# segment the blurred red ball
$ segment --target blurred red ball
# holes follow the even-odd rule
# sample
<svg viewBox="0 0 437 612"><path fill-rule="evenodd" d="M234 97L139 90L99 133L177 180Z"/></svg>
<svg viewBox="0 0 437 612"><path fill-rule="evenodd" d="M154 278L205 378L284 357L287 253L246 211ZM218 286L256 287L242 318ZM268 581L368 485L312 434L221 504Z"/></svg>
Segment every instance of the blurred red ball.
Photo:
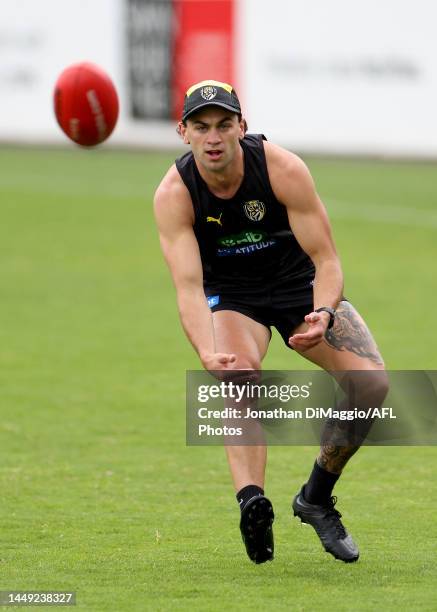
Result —
<svg viewBox="0 0 437 612"><path fill-rule="evenodd" d="M83 146L91 147L101 143L108 138L114 129L117 122L119 111L119 104L117 92L113 83L108 75L97 65L86 62L81 62L67 67L61 74L56 82L54 94L54 109L57 120L61 128L70 139Z"/></svg>

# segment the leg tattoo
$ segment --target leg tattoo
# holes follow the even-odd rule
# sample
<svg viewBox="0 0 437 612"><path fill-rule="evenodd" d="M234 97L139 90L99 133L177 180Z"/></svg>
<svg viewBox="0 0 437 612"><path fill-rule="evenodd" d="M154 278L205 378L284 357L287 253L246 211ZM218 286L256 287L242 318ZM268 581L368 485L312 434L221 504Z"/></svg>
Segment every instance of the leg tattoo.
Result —
<svg viewBox="0 0 437 612"><path fill-rule="evenodd" d="M347 462L360 447L367 438L372 426L374 418L363 418L348 419L328 419L325 423L322 431L320 452L317 461L320 467L330 472L340 474ZM345 397L339 402L337 408L340 413L355 409L366 414L369 408L381 406L388 392L388 378L386 372L382 370L370 370L366 371L345 371L343 379L340 384Z"/></svg>
<svg viewBox="0 0 437 612"><path fill-rule="evenodd" d="M359 448L359 446L338 446L331 444L326 444L321 446L320 452L317 461L318 465L327 471L336 474L340 474L348 461Z"/></svg>
<svg viewBox="0 0 437 612"><path fill-rule="evenodd" d="M338 307L334 326L325 333L325 340L329 346L339 351L350 351L361 357L369 359L379 365L383 365L383 361L376 344L369 330L361 318L349 302L343 300Z"/></svg>
<svg viewBox="0 0 437 612"><path fill-rule="evenodd" d="M359 449L360 445L353 445L347 440L348 435L344 428L343 423L337 420L330 419L325 423L320 450L317 460L318 465L327 471L336 474L340 474L348 461L357 450Z"/></svg>

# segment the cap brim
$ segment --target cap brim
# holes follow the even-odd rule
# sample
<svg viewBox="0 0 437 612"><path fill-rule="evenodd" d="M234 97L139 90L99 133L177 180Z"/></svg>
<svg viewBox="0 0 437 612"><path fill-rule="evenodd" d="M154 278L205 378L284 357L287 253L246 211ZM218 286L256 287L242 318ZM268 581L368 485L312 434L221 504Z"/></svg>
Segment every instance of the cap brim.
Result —
<svg viewBox="0 0 437 612"><path fill-rule="evenodd" d="M202 109L209 106L214 106L222 108L231 111L236 114L240 114L241 110L234 107L225 103L219 102L210 101L206 101L198 105L194 108L189 111L182 116L182 121L184 121L192 115Z"/></svg>

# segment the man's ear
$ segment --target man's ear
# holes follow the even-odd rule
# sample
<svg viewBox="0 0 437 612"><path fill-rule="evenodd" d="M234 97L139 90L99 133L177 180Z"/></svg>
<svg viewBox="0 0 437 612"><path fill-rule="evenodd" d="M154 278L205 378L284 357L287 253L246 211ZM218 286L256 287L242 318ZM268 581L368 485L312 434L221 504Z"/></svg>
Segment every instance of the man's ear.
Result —
<svg viewBox="0 0 437 612"><path fill-rule="evenodd" d="M243 117L239 123L240 129L239 138L240 140L244 139L245 135L247 131L247 123L245 119Z"/></svg>
<svg viewBox="0 0 437 612"><path fill-rule="evenodd" d="M178 131L181 136L183 140L184 144L190 144L190 141L188 140L187 133L187 129L186 124L185 126L183 122L179 122L178 127Z"/></svg>

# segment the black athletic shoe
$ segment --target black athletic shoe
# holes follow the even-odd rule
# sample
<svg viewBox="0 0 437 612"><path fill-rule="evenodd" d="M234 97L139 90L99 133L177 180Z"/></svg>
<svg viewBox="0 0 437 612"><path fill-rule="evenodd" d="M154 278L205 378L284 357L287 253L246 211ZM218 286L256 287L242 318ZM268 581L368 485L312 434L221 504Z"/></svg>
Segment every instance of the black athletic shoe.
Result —
<svg viewBox="0 0 437 612"><path fill-rule="evenodd" d="M310 524L314 528L320 539L326 551L333 555L337 559L339 559L347 563L357 561L359 557L359 551L351 536L347 532L340 519L342 515L334 507L337 501L337 497L331 497L330 502L326 505L322 506L308 503L303 497L303 488L295 497L292 504L294 515L300 517L302 523Z"/></svg>
<svg viewBox="0 0 437 612"><path fill-rule="evenodd" d="M261 494L250 499L246 504L241 513L240 529L247 553L250 559L257 564L260 564L273 559L274 547L273 532L272 527L274 516L272 505L270 501Z"/></svg>

